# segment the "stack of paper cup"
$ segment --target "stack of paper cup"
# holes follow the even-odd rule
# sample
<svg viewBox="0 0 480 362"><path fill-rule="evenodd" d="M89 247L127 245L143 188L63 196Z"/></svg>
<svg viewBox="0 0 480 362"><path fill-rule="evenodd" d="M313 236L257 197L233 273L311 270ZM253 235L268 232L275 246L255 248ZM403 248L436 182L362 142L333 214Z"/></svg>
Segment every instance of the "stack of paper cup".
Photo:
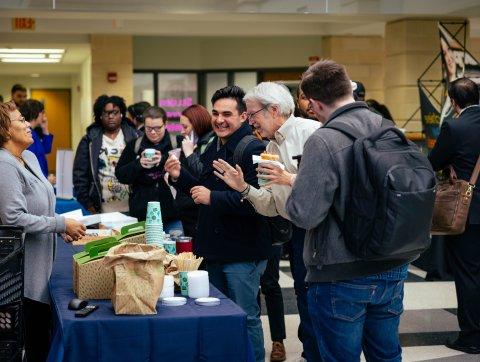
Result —
<svg viewBox="0 0 480 362"><path fill-rule="evenodd" d="M173 297L174 295L174 280L173 276L169 275L165 275L164 278L164 282L162 291L160 295L160 299Z"/></svg>
<svg viewBox="0 0 480 362"><path fill-rule="evenodd" d="M206 271L196 270L198 271L191 271L187 273L188 281L188 296L191 298L201 298L209 296L209 281L208 272Z"/></svg>
<svg viewBox="0 0 480 362"><path fill-rule="evenodd" d="M148 202L146 219L145 226L145 235L147 244L153 244L163 248L164 234L163 225L160 206L159 202L152 201Z"/></svg>

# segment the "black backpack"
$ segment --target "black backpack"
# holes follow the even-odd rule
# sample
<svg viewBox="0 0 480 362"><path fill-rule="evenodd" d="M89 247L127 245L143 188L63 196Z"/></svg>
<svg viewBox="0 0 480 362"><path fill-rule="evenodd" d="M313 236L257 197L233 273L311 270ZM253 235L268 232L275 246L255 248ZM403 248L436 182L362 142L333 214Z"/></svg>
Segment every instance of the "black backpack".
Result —
<svg viewBox="0 0 480 362"><path fill-rule="evenodd" d="M292 225L290 221L280 216L276 216L274 217L266 217L269 224L272 237L272 244L279 245L283 244L290 241L292 237L293 230ZM234 165L236 164L241 165L242 163L244 153L249 144L258 141L258 138L252 135L247 135L240 140L235 149L233 157L233 161Z"/></svg>
<svg viewBox="0 0 480 362"><path fill-rule="evenodd" d="M353 163L351 189L346 201L343 223L332 207L333 214L342 232L347 248L355 255L365 260L391 260L415 257L430 246L430 232L436 188L435 174L427 158L416 145L409 141L401 131L393 126L391 121L383 119L381 128L368 136L363 135L347 124L339 122L330 122L324 127L339 131L354 140L353 149Z"/></svg>

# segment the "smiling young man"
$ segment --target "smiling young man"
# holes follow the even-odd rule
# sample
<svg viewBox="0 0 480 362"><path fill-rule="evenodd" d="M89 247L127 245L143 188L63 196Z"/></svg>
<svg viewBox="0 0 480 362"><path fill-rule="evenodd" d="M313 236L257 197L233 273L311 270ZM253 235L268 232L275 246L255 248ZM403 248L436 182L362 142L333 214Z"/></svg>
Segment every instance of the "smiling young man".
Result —
<svg viewBox="0 0 480 362"><path fill-rule="evenodd" d="M304 145L308 138L321 126L320 122L293 116L295 107L294 100L287 88L280 84L272 82L262 82L246 94L245 98L250 123L262 138L270 140L266 148L267 153L278 155L286 170L266 164L259 168L259 172L272 183L268 188L257 188L247 183L243 178L242 172L221 161L215 161L214 166L218 172L217 176L227 183L232 188L242 193L243 197L251 203L260 214L267 216L275 216L280 215L288 219L285 209L286 201L291 191L291 184L298 169L297 157L302 155ZM303 244L306 230L293 226L293 231L289 256L298 308L300 317L299 336L304 348L303 356L309 361L315 361L320 360L315 336L308 312L307 299L307 289L305 283L306 270L303 261ZM267 269L262 281L270 274L274 276L278 276L279 260L275 262L270 257ZM272 330L272 356L279 343L282 351L284 337L275 339L274 334L281 335ZM279 323L269 323L275 325Z"/></svg>
<svg viewBox="0 0 480 362"><path fill-rule="evenodd" d="M182 167L177 159L171 156L166 162L165 169L170 175L171 184L185 192L190 192L195 203L200 204L197 237L194 244L194 253L205 258L210 281L216 287L241 307L247 313L247 328L257 361L264 361L264 349L263 334L257 297L261 276L265 269L271 243L270 229L265 218L255 212L254 208L247 202L242 202L241 194L229 187L215 175L212 165L214 160L221 159L233 165L233 155L238 144L245 136L251 135L252 130L248 123L243 90L236 86L229 86L216 91L212 98L212 126L216 136L200 158L204 166L200 177L195 177ZM244 170L246 181L258 187L255 167L252 162L252 155L259 155L266 148L260 140L249 144L244 150L241 166Z"/></svg>

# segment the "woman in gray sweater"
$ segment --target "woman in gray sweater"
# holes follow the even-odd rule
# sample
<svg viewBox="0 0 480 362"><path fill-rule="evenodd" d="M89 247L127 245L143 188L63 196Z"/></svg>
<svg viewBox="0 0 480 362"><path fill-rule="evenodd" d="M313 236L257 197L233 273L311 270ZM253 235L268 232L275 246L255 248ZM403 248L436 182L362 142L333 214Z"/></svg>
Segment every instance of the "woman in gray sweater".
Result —
<svg viewBox="0 0 480 362"><path fill-rule="evenodd" d="M55 215L55 197L52 186L44 176L35 155L26 149L33 143L30 127L12 102L0 104L0 168L2 172L0 179L0 220L2 224L23 227L25 234L24 308L25 318L25 348L28 361L45 361L49 352L51 316L49 301L48 282L50 277L55 251L56 233L64 233L66 239L71 241L80 238L85 232L85 226L74 220Z"/></svg>

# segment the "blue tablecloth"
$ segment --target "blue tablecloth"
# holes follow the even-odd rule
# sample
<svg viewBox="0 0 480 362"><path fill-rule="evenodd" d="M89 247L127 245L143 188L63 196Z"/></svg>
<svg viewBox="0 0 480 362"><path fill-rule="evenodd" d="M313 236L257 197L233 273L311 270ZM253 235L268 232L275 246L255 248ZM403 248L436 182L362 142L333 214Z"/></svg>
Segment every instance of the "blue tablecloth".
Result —
<svg viewBox="0 0 480 362"><path fill-rule="evenodd" d="M203 307L195 305L193 300L189 299L186 305L178 307L167 307L157 304L157 315L145 316L115 316L110 300L91 300L92 304L99 305L99 309L85 318L74 318L74 312L67 309L69 301L75 297L72 288L72 254L82 249L59 240L54 268L50 282L50 290L55 327L54 335L48 361L113 361L117 362L129 361L250 361L254 358L246 327L246 315L241 309L217 290L211 286L211 295L221 299L221 305L214 307Z"/></svg>
<svg viewBox="0 0 480 362"><path fill-rule="evenodd" d="M61 199L57 198L56 201L55 213L60 214L78 209L82 210L84 215L89 215L90 213L82 207L80 203L75 199L65 200L67 199Z"/></svg>

